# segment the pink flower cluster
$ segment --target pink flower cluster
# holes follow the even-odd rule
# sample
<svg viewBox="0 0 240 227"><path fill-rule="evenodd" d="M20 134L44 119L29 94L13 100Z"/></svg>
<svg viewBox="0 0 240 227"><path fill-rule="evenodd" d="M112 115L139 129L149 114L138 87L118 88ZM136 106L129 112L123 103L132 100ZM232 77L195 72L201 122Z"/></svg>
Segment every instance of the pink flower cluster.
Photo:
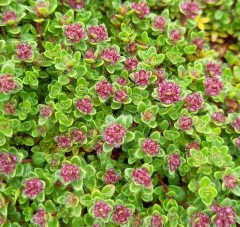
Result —
<svg viewBox="0 0 240 227"><path fill-rule="evenodd" d="M150 223L150 227L162 227L163 225L163 218L159 215L153 215L151 218Z"/></svg>
<svg viewBox="0 0 240 227"><path fill-rule="evenodd" d="M142 87L149 85L150 83L150 73L148 71L144 70L140 70L134 74L135 83L139 86L144 86Z"/></svg>
<svg viewBox="0 0 240 227"><path fill-rule="evenodd" d="M18 20L18 16L14 11L8 10L4 12L3 11L2 18L2 23L9 24L13 24Z"/></svg>
<svg viewBox="0 0 240 227"><path fill-rule="evenodd" d="M232 125L236 130L240 132L240 117L237 117L233 120Z"/></svg>
<svg viewBox="0 0 240 227"><path fill-rule="evenodd" d="M98 218L99 217L105 219L106 219L108 215L111 210L111 208L106 202L102 201L97 201L94 206L94 211L93 209L94 215L94 216Z"/></svg>
<svg viewBox="0 0 240 227"><path fill-rule="evenodd" d="M197 2L193 2L187 1L189 2L184 2L182 5L182 9L184 12L186 16L187 17L193 19L198 15L199 11L199 4Z"/></svg>
<svg viewBox="0 0 240 227"><path fill-rule="evenodd" d="M171 40L175 43L181 39L182 35L180 29L173 29L172 31L171 29L169 36Z"/></svg>
<svg viewBox="0 0 240 227"><path fill-rule="evenodd" d="M206 66L206 75L209 76L221 76L222 74L222 68L221 64L216 63L212 62L208 62Z"/></svg>
<svg viewBox="0 0 240 227"><path fill-rule="evenodd" d="M17 85L12 75L8 74L7 74L0 76L0 93L9 93L13 91L15 88L16 90Z"/></svg>
<svg viewBox="0 0 240 227"><path fill-rule="evenodd" d="M128 95L126 91L119 89L121 90L117 90L114 95L114 101L121 103L123 103L127 101L128 97Z"/></svg>
<svg viewBox="0 0 240 227"><path fill-rule="evenodd" d="M225 187L229 189L234 189L236 187L237 183L237 178L233 175L228 175L224 177L223 182Z"/></svg>
<svg viewBox="0 0 240 227"><path fill-rule="evenodd" d="M88 49L84 55L84 59L91 59L96 60L96 57L94 51L91 49L89 49L89 51Z"/></svg>
<svg viewBox="0 0 240 227"><path fill-rule="evenodd" d="M214 220L216 227L222 227L231 226L235 224L236 222L236 215L234 210L233 207L229 206L225 206L212 205L211 208L212 211L215 212L216 212L216 216Z"/></svg>
<svg viewBox="0 0 240 227"><path fill-rule="evenodd" d="M97 81L96 88L96 92L98 96L102 99L108 99L113 92L113 87L111 83L107 82L107 80L102 80L98 82Z"/></svg>
<svg viewBox="0 0 240 227"><path fill-rule="evenodd" d="M193 93L189 95L188 95L185 100L185 105L186 109L190 111L190 112L194 112L199 110L203 108L203 99L201 94L197 93Z"/></svg>
<svg viewBox="0 0 240 227"><path fill-rule="evenodd" d="M192 124L193 122L191 117L189 117L185 114L183 114L180 118L178 122L179 122L179 125L182 130L187 131L191 129L192 128Z"/></svg>
<svg viewBox="0 0 240 227"><path fill-rule="evenodd" d="M202 38L197 37L193 40L192 44L193 42L194 46L195 44L198 50L202 50L204 46L205 42Z"/></svg>
<svg viewBox="0 0 240 227"><path fill-rule="evenodd" d="M132 173L133 181L136 183L148 188L151 188L152 186L152 180L148 170L145 168L139 168L134 170L133 171Z"/></svg>
<svg viewBox="0 0 240 227"><path fill-rule="evenodd" d="M39 209L35 214L32 219L33 223L34 223L41 226L41 227L45 227L47 223L47 219L46 215L47 215L46 211L42 209Z"/></svg>
<svg viewBox="0 0 240 227"><path fill-rule="evenodd" d="M200 150L200 144L197 142L193 141L193 142L188 143L186 146L187 155L190 156L190 149Z"/></svg>
<svg viewBox="0 0 240 227"><path fill-rule="evenodd" d="M96 149L97 154L101 154L103 151L103 146L104 142L102 141L98 141L94 146L95 151Z"/></svg>
<svg viewBox="0 0 240 227"><path fill-rule="evenodd" d="M215 122L222 123L226 122L226 118L227 119L223 112L219 111L218 112L214 112L211 116L212 118Z"/></svg>
<svg viewBox="0 0 240 227"><path fill-rule="evenodd" d="M105 130L103 134L103 138L106 143L110 145L112 145L116 147L119 147L123 140L127 132L127 130L121 125L116 123L112 123L112 124L108 126Z"/></svg>
<svg viewBox="0 0 240 227"><path fill-rule="evenodd" d="M0 153L0 173L2 174L9 175L15 170L17 163L17 158L14 154L10 153Z"/></svg>
<svg viewBox="0 0 240 227"><path fill-rule="evenodd" d="M130 57L126 59L125 63L125 67L127 71L132 71L136 69L139 62L136 57Z"/></svg>
<svg viewBox="0 0 240 227"><path fill-rule="evenodd" d="M164 70L163 68L158 68L156 69L155 69L153 74L156 76L157 76L157 84L161 84L165 79L165 75Z"/></svg>
<svg viewBox="0 0 240 227"><path fill-rule="evenodd" d="M84 38L85 34L85 32L81 24L75 23L77 24L70 24L66 26L65 31L65 35L69 41L74 43L78 42Z"/></svg>
<svg viewBox="0 0 240 227"><path fill-rule="evenodd" d="M39 112L40 112L40 117L44 119L46 119L52 115L53 113L53 108L49 105L41 105Z"/></svg>
<svg viewBox="0 0 240 227"><path fill-rule="evenodd" d="M81 98L83 99L79 99L76 103L76 106L78 110L84 114L91 114L93 111L93 106L92 102L90 98Z"/></svg>
<svg viewBox="0 0 240 227"><path fill-rule="evenodd" d="M5 114L10 115L12 115L16 113L16 103L15 103L11 101L7 103L6 103L3 108L3 109L5 113Z"/></svg>
<svg viewBox="0 0 240 227"><path fill-rule="evenodd" d="M132 9L134 9L136 11L140 18L144 18L146 16L150 13L150 9L147 4L147 3L142 1L138 3L135 3L137 2L132 3Z"/></svg>
<svg viewBox="0 0 240 227"><path fill-rule="evenodd" d="M106 27L104 25L100 25L94 26L95 25L88 27L88 36L91 42L96 43L98 43L107 39L108 37L108 33Z"/></svg>
<svg viewBox="0 0 240 227"><path fill-rule="evenodd" d="M192 227L210 227L210 221L211 223L210 217L206 214L202 212L198 212L196 213L192 216L192 217L190 221Z"/></svg>
<svg viewBox="0 0 240 227"><path fill-rule="evenodd" d="M30 58L31 58L32 54L32 48L30 44L26 43L19 43L16 48L16 54L19 59L26 60Z"/></svg>
<svg viewBox="0 0 240 227"><path fill-rule="evenodd" d="M79 166L78 166L74 164L64 164L60 171L60 175L62 179L64 182L65 183L69 183L79 180L80 174L80 170Z"/></svg>
<svg viewBox="0 0 240 227"><path fill-rule="evenodd" d="M120 57L120 56L116 49L112 47L111 47L104 49L101 53L101 59L102 59L108 64L113 65L117 63Z"/></svg>
<svg viewBox="0 0 240 227"><path fill-rule="evenodd" d="M82 9L85 5L85 0L67 0L68 5L72 8L75 9Z"/></svg>
<svg viewBox="0 0 240 227"><path fill-rule="evenodd" d="M114 169L110 168L111 169L108 169L104 175L103 180L106 184L114 184L120 180L121 178L121 177Z"/></svg>
<svg viewBox="0 0 240 227"><path fill-rule="evenodd" d="M74 129L71 134L73 141L77 143L82 143L86 138L86 136L84 132L79 129Z"/></svg>
<svg viewBox="0 0 240 227"><path fill-rule="evenodd" d="M155 18L153 24L153 28L160 30L162 33L165 29L166 31L167 23L167 19L163 16L158 16L156 17Z"/></svg>
<svg viewBox="0 0 240 227"><path fill-rule="evenodd" d="M127 47L127 52L132 55L136 54L137 50L137 44L134 42L130 42Z"/></svg>
<svg viewBox="0 0 240 227"><path fill-rule="evenodd" d="M147 138L147 140L146 138L142 144L142 148L145 153L151 156L154 156L159 154L160 148L160 147L157 141L153 140L149 138Z"/></svg>
<svg viewBox="0 0 240 227"><path fill-rule="evenodd" d="M115 224L119 225L123 225L127 223L129 218L131 217L131 213L130 209L121 205L117 205L117 207L116 205L113 212L113 216L112 218L115 223Z"/></svg>
<svg viewBox="0 0 240 227"><path fill-rule="evenodd" d="M212 96L216 96L220 94L223 88L223 82L216 76L212 76L214 77L207 77L204 83L205 89L205 93L208 95Z"/></svg>
<svg viewBox="0 0 240 227"><path fill-rule="evenodd" d="M43 191L43 183L37 178L30 178L32 179L27 179L25 182L25 186L23 192L25 195L32 199L33 199Z"/></svg>
<svg viewBox="0 0 240 227"><path fill-rule="evenodd" d="M164 103L165 104L170 104L175 103L181 100L180 93L181 95L181 92L180 87L175 83L170 81L166 81L159 85L158 92L160 101Z"/></svg>
<svg viewBox="0 0 240 227"><path fill-rule="evenodd" d="M181 164L181 160L179 154L175 153L173 153L169 156L168 161L168 163L170 171L173 172L178 168L179 168Z"/></svg>
<svg viewBox="0 0 240 227"><path fill-rule="evenodd" d="M120 78L119 76L116 80L116 82L120 85L124 86L127 85L128 82L126 78L122 76Z"/></svg>
<svg viewBox="0 0 240 227"><path fill-rule="evenodd" d="M72 144L70 136L66 134L63 134L55 137L55 141L57 142L59 147L63 148L67 148L71 147Z"/></svg>

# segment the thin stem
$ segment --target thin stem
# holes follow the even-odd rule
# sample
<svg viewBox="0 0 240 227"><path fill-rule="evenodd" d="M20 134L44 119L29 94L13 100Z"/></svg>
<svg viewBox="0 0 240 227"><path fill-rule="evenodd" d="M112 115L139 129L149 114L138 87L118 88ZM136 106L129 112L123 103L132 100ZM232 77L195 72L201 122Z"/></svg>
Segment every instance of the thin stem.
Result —
<svg viewBox="0 0 240 227"><path fill-rule="evenodd" d="M42 23L37 23L36 21L36 26L37 32L38 36L37 34L38 43L40 51L41 52L45 51L44 50L42 43Z"/></svg>

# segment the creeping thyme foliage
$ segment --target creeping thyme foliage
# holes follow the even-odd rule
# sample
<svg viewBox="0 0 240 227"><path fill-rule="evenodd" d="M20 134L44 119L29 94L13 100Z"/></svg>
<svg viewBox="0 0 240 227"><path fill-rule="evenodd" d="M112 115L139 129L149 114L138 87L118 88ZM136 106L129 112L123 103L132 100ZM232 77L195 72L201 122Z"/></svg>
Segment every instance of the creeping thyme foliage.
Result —
<svg viewBox="0 0 240 227"><path fill-rule="evenodd" d="M239 44L240 2L232 0L130 0L126 1L118 0L0 0L0 227L59 227L63 226L86 227L163 227L182 226L191 227L235 227L240 225L240 85Z"/></svg>

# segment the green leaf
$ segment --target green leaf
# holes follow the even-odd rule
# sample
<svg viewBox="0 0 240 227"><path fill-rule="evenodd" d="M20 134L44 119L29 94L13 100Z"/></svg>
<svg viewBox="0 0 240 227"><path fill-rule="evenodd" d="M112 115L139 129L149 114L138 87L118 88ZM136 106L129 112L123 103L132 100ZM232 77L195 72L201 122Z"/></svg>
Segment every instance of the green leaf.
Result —
<svg viewBox="0 0 240 227"><path fill-rule="evenodd" d="M144 31L141 36L144 43L148 43L149 41L148 33L145 31Z"/></svg>
<svg viewBox="0 0 240 227"><path fill-rule="evenodd" d="M38 166L44 163L46 154L43 152L35 152L32 157L33 163L37 166Z"/></svg>
<svg viewBox="0 0 240 227"><path fill-rule="evenodd" d="M46 211L52 213L56 211L56 209L55 205L51 200L47 200L45 203L45 207Z"/></svg>
<svg viewBox="0 0 240 227"><path fill-rule="evenodd" d="M111 198L114 194L116 189L114 185L110 184L107 185L102 188L102 194L107 198Z"/></svg>
<svg viewBox="0 0 240 227"><path fill-rule="evenodd" d="M128 142L132 141L135 137L135 134L133 132L129 131L126 133L126 136L125 141Z"/></svg>

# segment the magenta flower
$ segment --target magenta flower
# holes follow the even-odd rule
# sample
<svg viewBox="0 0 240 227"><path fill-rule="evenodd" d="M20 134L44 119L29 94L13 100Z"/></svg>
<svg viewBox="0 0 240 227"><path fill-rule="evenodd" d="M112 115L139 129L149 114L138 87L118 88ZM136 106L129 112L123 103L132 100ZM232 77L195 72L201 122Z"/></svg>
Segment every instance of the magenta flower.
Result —
<svg viewBox="0 0 240 227"><path fill-rule="evenodd" d="M107 83L107 80L102 80L98 82L97 81L96 88L96 92L98 96L102 99L108 99L113 92L113 88L112 83L111 85L108 81Z"/></svg>
<svg viewBox="0 0 240 227"><path fill-rule="evenodd" d="M222 68L221 64L216 63L212 62L208 62L206 66L206 75L209 76L221 76L222 74Z"/></svg>
<svg viewBox="0 0 240 227"><path fill-rule="evenodd" d="M227 119L223 112L219 111L218 112L214 112L211 116L214 121L218 123L222 123L226 122L226 118Z"/></svg>
<svg viewBox="0 0 240 227"><path fill-rule="evenodd" d="M133 181L136 183L148 188L151 188L152 186L152 180L148 170L145 168L139 168L134 170L133 171L132 173Z"/></svg>
<svg viewBox="0 0 240 227"><path fill-rule="evenodd" d="M225 187L229 189L233 189L232 190L236 187L237 183L237 178L235 176L231 175L228 175L224 177L223 182Z"/></svg>
<svg viewBox="0 0 240 227"><path fill-rule="evenodd" d="M153 215L151 218L150 223L150 227L162 227L163 225L163 218L159 215Z"/></svg>
<svg viewBox="0 0 240 227"><path fill-rule="evenodd" d="M30 45L27 43L19 43L16 48L16 54L19 59L26 60L30 58L31 58L32 54L32 49L31 45Z"/></svg>
<svg viewBox="0 0 240 227"><path fill-rule="evenodd" d="M86 136L84 132L79 129L74 129L71 134L72 137L74 142L78 143L82 143L86 138Z"/></svg>
<svg viewBox="0 0 240 227"><path fill-rule="evenodd" d="M43 0L39 1L36 1L34 11L35 14L40 18L46 17L49 9L49 2L47 2Z"/></svg>
<svg viewBox="0 0 240 227"><path fill-rule="evenodd" d="M17 158L14 154L10 153L0 153L0 173L2 174L9 175L15 170L17 163Z"/></svg>
<svg viewBox="0 0 240 227"><path fill-rule="evenodd" d="M210 217L206 214L202 212L198 212L196 213L192 216L192 217L190 221L192 227L210 227L210 221L211 223Z"/></svg>
<svg viewBox="0 0 240 227"><path fill-rule="evenodd" d="M136 57L130 57L126 59L125 63L125 67L127 71L132 71L136 69L139 62Z"/></svg>
<svg viewBox="0 0 240 227"><path fill-rule="evenodd" d="M46 119L52 115L53 114L53 110L51 106L49 105L41 105L39 112L40 112L40 117L44 119Z"/></svg>
<svg viewBox="0 0 240 227"><path fill-rule="evenodd" d="M155 17L153 24L153 28L160 30L162 33L165 29L166 31L167 23L167 19L165 17L161 16L156 16L158 17Z"/></svg>
<svg viewBox="0 0 240 227"><path fill-rule="evenodd" d="M240 131L240 117L237 117L233 120L232 125L237 131Z"/></svg>
<svg viewBox="0 0 240 227"><path fill-rule="evenodd" d="M67 0L67 4L72 8L75 9L82 9L85 5L85 0Z"/></svg>
<svg viewBox="0 0 240 227"><path fill-rule="evenodd" d="M99 217L105 219L106 219L108 215L111 210L111 208L106 202L102 201L99 201L95 203L93 211L94 212L94 216L97 218Z"/></svg>
<svg viewBox="0 0 240 227"><path fill-rule="evenodd" d="M220 94L223 88L223 83L218 77L214 76L212 77L207 77L204 83L205 89L205 93L208 95L212 96L216 96Z"/></svg>
<svg viewBox="0 0 240 227"><path fill-rule="evenodd" d="M193 19L198 15L199 11L199 4L196 2L192 2L188 1L190 2L184 2L182 5L182 11L183 9L185 16L186 14L186 17Z"/></svg>
<svg viewBox="0 0 240 227"><path fill-rule="evenodd" d="M66 26L65 33L65 35L69 41L74 43L77 42L78 42L84 38L85 34L85 32L81 24L75 23L77 24L71 24Z"/></svg>
<svg viewBox="0 0 240 227"><path fill-rule="evenodd" d="M84 59L91 59L96 60L96 57L94 51L91 49L89 49L89 51L88 49L84 55Z"/></svg>
<svg viewBox="0 0 240 227"><path fill-rule="evenodd" d="M171 30L169 35L171 40L174 42L176 42L180 40L182 36L181 31L178 29L175 29Z"/></svg>
<svg viewBox="0 0 240 227"><path fill-rule="evenodd" d="M67 148L71 147L72 144L71 139L69 135L63 135L65 134L61 135L55 137L55 141L57 142L59 147L63 148Z"/></svg>
<svg viewBox="0 0 240 227"><path fill-rule="evenodd" d="M88 36L91 42L96 43L98 43L107 39L108 37L108 33L106 27L103 25L99 25L95 26L90 26L88 29Z"/></svg>
<svg viewBox="0 0 240 227"><path fill-rule="evenodd" d="M236 141L236 146L239 150L240 148L240 137L238 137Z"/></svg>
<svg viewBox="0 0 240 227"><path fill-rule="evenodd" d="M146 138L142 144L142 148L145 153L151 156L154 156L159 154L160 148L160 147L157 141L153 140L149 138L147 138L147 140Z"/></svg>
<svg viewBox="0 0 240 227"><path fill-rule="evenodd" d="M122 76L118 78L117 78L116 82L120 85L124 86L127 85L128 82L126 78Z"/></svg>
<svg viewBox="0 0 240 227"><path fill-rule="evenodd" d="M132 9L134 9L139 16L140 18L144 18L146 16L150 13L150 9L147 4L147 3L142 1L138 3L135 3L137 2L132 3Z"/></svg>
<svg viewBox="0 0 240 227"><path fill-rule="evenodd" d="M134 78L135 82L138 86L146 86L150 84L150 73L148 71L144 70L140 70L134 74Z"/></svg>
<svg viewBox="0 0 240 227"><path fill-rule="evenodd" d="M18 16L14 11L8 10L4 12L3 13L1 17L2 17L2 23L10 25L13 25L18 20Z"/></svg>
<svg viewBox="0 0 240 227"><path fill-rule="evenodd" d="M123 103L127 101L128 97L128 95L126 91L122 90L117 90L114 95L114 101L121 103Z"/></svg>
<svg viewBox="0 0 240 227"><path fill-rule="evenodd" d="M47 223L47 214L45 210L41 209L39 209L35 214L32 219L32 221L33 223L41 226L41 227L45 227Z"/></svg>
<svg viewBox="0 0 240 227"><path fill-rule="evenodd" d="M191 156L190 153L190 149L200 150L200 144L197 142L193 141L193 142L188 143L186 146L187 155L190 156Z"/></svg>
<svg viewBox="0 0 240 227"><path fill-rule="evenodd" d="M193 40L192 44L193 42L194 46L195 44L198 50L202 50L204 46L205 42L202 38L197 37Z"/></svg>
<svg viewBox="0 0 240 227"><path fill-rule="evenodd" d="M117 63L120 57L120 56L116 49L112 47L111 47L104 49L101 53L101 59L102 59L108 64L113 65Z"/></svg>
<svg viewBox="0 0 240 227"><path fill-rule="evenodd" d="M172 173L173 172L178 168L180 167L181 163L180 157L179 154L175 153L173 153L169 156L168 161L169 169Z"/></svg>
<svg viewBox="0 0 240 227"><path fill-rule="evenodd" d="M175 103L181 100L180 94L181 92L180 87L175 83L170 81L168 82L166 81L159 85L158 92L160 101L164 103L165 104L170 104Z"/></svg>
<svg viewBox="0 0 240 227"><path fill-rule="evenodd" d="M17 85L12 75L8 74L6 74L1 76L0 77L0 93L10 93L14 90L16 89Z"/></svg>
<svg viewBox="0 0 240 227"><path fill-rule="evenodd" d="M127 52L132 55L136 54L137 50L137 44L134 42L132 42L128 44L127 48Z"/></svg>
<svg viewBox="0 0 240 227"><path fill-rule="evenodd" d="M122 225L127 223L129 218L131 217L131 213L130 209L121 205L117 205L114 209L113 215L112 217L114 222L118 225Z"/></svg>
<svg viewBox="0 0 240 227"><path fill-rule="evenodd" d="M105 183L106 184L114 184L120 180L121 178L121 177L114 169L110 168L111 169L108 169L104 175L103 180Z"/></svg>
<svg viewBox="0 0 240 227"><path fill-rule="evenodd" d="M87 98L82 98L84 99L80 99L76 102L76 106L79 111L85 114L91 114L93 111L93 105L91 99Z"/></svg>
<svg viewBox="0 0 240 227"><path fill-rule="evenodd" d="M180 118L178 122L179 122L179 125L182 130L186 131L191 129L192 125L193 121L192 123L192 118L187 116L186 114L183 114Z"/></svg>
<svg viewBox="0 0 240 227"><path fill-rule="evenodd" d="M37 178L30 178L32 179L27 179L25 182L25 186L23 192L25 195L32 199L33 199L43 191L43 183Z"/></svg>
<svg viewBox="0 0 240 227"><path fill-rule="evenodd" d="M3 107L4 113L8 115L12 115L16 113L16 103L9 101L11 102L6 103Z"/></svg>
<svg viewBox="0 0 240 227"><path fill-rule="evenodd" d="M212 205L211 208L212 211L217 213L216 214L214 221L216 227L222 227L231 226L235 224L236 222L236 215L234 210L233 207L229 206L225 206Z"/></svg>
<svg viewBox="0 0 240 227"><path fill-rule="evenodd" d="M95 144L94 149L96 150L97 154L101 154L103 151L103 146L104 142L103 141L99 141Z"/></svg>
<svg viewBox="0 0 240 227"><path fill-rule="evenodd" d="M165 79L165 75L164 70L163 68L158 68L156 69L155 69L153 74L156 76L157 76L157 84L161 84Z"/></svg>
<svg viewBox="0 0 240 227"><path fill-rule="evenodd" d="M116 123L112 123L112 124L108 126L105 130L103 134L103 138L106 143L110 145L112 145L116 147L119 147L121 143L122 143L125 136L127 132L127 130L121 125Z"/></svg>
<svg viewBox="0 0 240 227"><path fill-rule="evenodd" d="M78 166L74 164L64 164L60 171L60 175L62 179L64 182L65 183L69 183L79 180L80 174L80 170L79 166Z"/></svg>
<svg viewBox="0 0 240 227"><path fill-rule="evenodd" d="M199 110L203 108L203 99L201 94L197 93L193 93L189 95L188 95L185 100L185 105L186 109L190 111L190 112L194 112Z"/></svg>

